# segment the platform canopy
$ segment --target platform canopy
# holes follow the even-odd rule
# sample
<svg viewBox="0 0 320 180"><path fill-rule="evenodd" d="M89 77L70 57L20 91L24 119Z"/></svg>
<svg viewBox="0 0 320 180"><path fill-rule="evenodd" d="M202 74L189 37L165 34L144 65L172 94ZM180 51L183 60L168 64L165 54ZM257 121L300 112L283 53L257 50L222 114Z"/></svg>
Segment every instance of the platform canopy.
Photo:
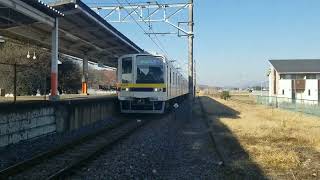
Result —
<svg viewBox="0 0 320 180"><path fill-rule="evenodd" d="M112 26L80 0L62 0L49 6L38 0L0 0L0 35L19 40L28 43L33 44L50 49L52 37L51 36L53 24L56 17L59 19L59 53L67 54L73 56L81 58L86 58L91 61L114 67L116 66L118 57L125 54L136 53L144 51Z"/></svg>

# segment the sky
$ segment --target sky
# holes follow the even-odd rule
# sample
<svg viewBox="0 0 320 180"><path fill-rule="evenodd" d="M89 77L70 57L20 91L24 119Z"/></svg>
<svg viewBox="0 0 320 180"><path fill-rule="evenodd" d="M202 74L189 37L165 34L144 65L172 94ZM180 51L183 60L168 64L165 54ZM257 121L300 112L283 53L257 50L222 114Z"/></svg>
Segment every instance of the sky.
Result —
<svg viewBox="0 0 320 180"><path fill-rule="evenodd" d="M199 83L214 86L241 86L268 80L266 74L269 67L268 59L279 59L320 58L320 0L194 0L195 39L194 46L194 58L197 64L197 79ZM186 37L178 37L175 35L158 36L157 37L161 41L161 45L170 59L177 60L177 65L186 70L186 64L188 60L188 49ZM142 48L149 51L162 53L158 46L153 43L135 23L125 24L111 23L125 35ZM161 24L155 24L151 27L154 32L171 32L176 30L163 23ZM91 5L98 2L117 3L117 0L83 0ZM187 21L187 12L183 12L172 21ZM158 2L168 2L172 3L179 2L187 2L187 0L158 0ZM146 31L149 27L142 23ZM125 4L126 0L119 0L121 3ZM134 0L127 0L130 2L137 2ZM140 3L144 0L138 0Z"/></svg>

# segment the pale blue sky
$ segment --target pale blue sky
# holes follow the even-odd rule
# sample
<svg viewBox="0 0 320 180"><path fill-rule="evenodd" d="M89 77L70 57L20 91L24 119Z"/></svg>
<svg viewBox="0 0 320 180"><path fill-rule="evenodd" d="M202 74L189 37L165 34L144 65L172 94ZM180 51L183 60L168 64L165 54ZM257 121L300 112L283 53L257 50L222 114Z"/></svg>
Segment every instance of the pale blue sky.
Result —
<svg viewBox="0 0 320 180"><path fill-rule="evenodd" d="M271 58L279 59L298 58L320 58L320 0L194 0L195 4L195 55L198 65L198 81L202 84L217 86L234 86L251 82L259 82L266 79L266 71L269 66L267 60ZM180 64L187 63L187 40L170 35L172 36L159 37L171 59L179 59ZM141 47L147 50L162 52L143 33L136 24L112 24ZM155 32L162 31L173 31L173 29L167 30L167 26L161 25L156 25L152 28ZM178 1L161 0L158 2L176 2ZM116 0L105 0L104 2L116 2ZM84 0L84 2L94 2L93 0ZM119 0L124 3L126 0ZM95 2L102 2L97 0Z"/></svg>

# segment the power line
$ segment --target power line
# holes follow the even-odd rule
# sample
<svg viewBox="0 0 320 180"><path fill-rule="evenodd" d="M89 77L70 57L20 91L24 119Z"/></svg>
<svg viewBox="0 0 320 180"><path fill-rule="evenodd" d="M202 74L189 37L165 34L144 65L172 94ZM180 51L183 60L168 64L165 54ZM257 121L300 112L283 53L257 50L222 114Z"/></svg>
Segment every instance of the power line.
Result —
<svg viewBox="0 0 320 180"><path fill-rule="evenodd" d="M145 30L142 32L147 32L148 37L153 39L162 51L168 56L167 47L165 42L158 35L176 34L180 37L189 36L193 36L193 32L191 32L180 26L180 24L191 24L186 20L182 21L178 21L177 23L170 21L172 20L177 21L177 19L172 19L179 13L180 13L192 5L192 1L181 3L166 3L165 0L151 0L143 2L137 3L138 0L127 0L120 3L119 0L117 5L110 6L102 5L97 5L91 8L99 13L101 11L107 13L102 17L109 22L116 23L128 23L132 22L137 24L140 23L144 27L145 27L143 23L142 24L139 22L143 22L150 28ZM172 32L154 32L155 28L151 27L156 23L160 23L158 22L162 22L178 30L178 33ZM132 21L128 19L128 17L132 17ZM144 10L148 10L148 12L144 13ZM117 12L117 16L113 15ZM124 4L120 6L119 4Z"/></svg>
<svg viewBox="0 0 320 180"><path fill-rule="evenodd" d="M159 43L161 45L158 45L162 47L161 48L167 57L168 57L168 52L164 49L166 48L162 48L164 47L162 43L159 39L157 35L155 33L151 27L150 31L151 29L152 33L154 33L156 39ZM144 20L142 19L144 23L148 25L150 29L150 24L149 24ZM124 0L128 3L128 5L132 7L132 4L129 3L128 0ZM136 14L138 15L138 11L137 13L136 9L133 9ZM149 36L150 38L150 33Z"/></svg>
<svg viewBox="0 0 320 180"><path fill-rule="evenodd" d="M126 8L125 10L128 14L140 28L144 33L145 34L146 34L157 47L168 57L168 53L152 38L147 32L138 22L131 14ZM116 0L120 6L123 6L123 3L118 0ZM126 0L124 0L131 6L133 6ZM138 13L134 10L137 15ZM158 41L160 40L157 37ZM146 23L145 20L144 22Z"/></svg>

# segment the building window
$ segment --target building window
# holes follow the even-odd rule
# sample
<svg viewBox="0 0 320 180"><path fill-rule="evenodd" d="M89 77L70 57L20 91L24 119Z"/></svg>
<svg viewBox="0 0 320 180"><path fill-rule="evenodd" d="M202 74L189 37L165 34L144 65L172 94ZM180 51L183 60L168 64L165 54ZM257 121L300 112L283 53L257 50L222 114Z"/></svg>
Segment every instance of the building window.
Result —
<svg viewBox="0 0 320 180"><path fill-rule="evenodd" d="M304 74L297 74L295 79L302 80L302 79L306 79L306 75Z"/></svg>
<svg viewBox="0 0 320 180"><path fill-rule="evenodd" d="M284 74L280 74L280 79L285 79L285 75Z"/></svg>
<svg viewBox="0 0 320 180"><path fill-rule="evenodd" d="M282 95L284 95L284 88L282 91Z"/></svg>
<svg viewBox="0 0 320 180"><path fill-rule="evenodd" d="M316 79L316 74L307 74L306 77L306 79Z"/></svg>
<svg viewBox="0 0 320 180"><path fill-rule="evenodd" d="M291 79L292 78L291 74L280 74L280 79Z"/></svg>
<svg viewBox="0 0 320 180"><path fill-rule="evenodd" d="M311 93L310 88L308 91L308 94L310 97Z"/></svg>

